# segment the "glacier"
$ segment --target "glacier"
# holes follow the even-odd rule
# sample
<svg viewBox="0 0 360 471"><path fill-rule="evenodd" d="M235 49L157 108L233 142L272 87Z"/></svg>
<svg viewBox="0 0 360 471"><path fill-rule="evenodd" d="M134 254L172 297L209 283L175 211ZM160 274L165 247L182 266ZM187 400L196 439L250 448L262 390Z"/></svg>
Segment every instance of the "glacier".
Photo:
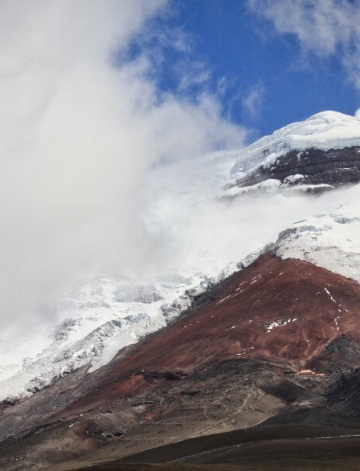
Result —
<svg viewBox="0 0 360 471"><path fill-rule="evenodd" d="M293 123L278 130L269 136L265 136L243 150L238 152L234 152L233 157L236 160L231 170L231 175L233 183L242 178L249 172L254 170L261 165L264 166L270 166L280 157L292 150L304 151L306 149L313 148L325 150L360 146L360 120L354 117L333 111L324 111L310 117L304 121Z"/></svg>

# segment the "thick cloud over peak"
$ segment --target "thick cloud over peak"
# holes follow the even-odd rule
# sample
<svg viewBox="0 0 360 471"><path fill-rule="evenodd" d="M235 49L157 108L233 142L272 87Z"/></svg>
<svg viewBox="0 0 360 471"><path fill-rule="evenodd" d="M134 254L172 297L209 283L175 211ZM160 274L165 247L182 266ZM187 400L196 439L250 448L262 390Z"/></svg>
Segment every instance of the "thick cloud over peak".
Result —
<svg viewBox="0 0 360 471"><path fill-rule="evenodd" d="M114 54L120 55L147 27L147 34L152 34L147 22L169 7L163 0L87 0L41 1L8 0L0 4L0 244L0 315L3 322L49 314L48 301L71 279L97 269L114 269L130 274L139 273L145 256L148 265L157 259L156 250L164 251L163 238L167 236L150 231L144 222L144 205L153 195L143 195L152 168L171 162L189 159L221 147L241 146L245 131L221 118L221 108L215 97L205 93L189 99L183 95L163 94L157 87L150 56L145 49L136 59L115 66Z"/></svg>

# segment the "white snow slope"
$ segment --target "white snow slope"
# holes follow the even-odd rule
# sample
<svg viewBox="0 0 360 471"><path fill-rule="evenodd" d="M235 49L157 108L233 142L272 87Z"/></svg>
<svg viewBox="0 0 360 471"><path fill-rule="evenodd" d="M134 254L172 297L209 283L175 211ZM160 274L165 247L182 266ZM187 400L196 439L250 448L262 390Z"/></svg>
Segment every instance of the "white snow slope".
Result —
<svg viewBox="0 0 360 471"><path fill-rule="evenodd" d="M78 286L68 287L54 304L55 315L51 317L52 321L42 325L29 323L25 329L15 325L0 334L0 399L29 395L55 378L86 364L95 369L107 363L122 348L137 341L143 336L160 328L190 305L193 296L205 290L209 284L219 280L251 262L263 251L265 246L277 240L275 250L279 256L303 259L360 282L360 210L356 208L360 193L360 185L349 189L332 191L319 197L279 193L275 183L270 181L271 193L261 194L250 193L231 201L221 198L224 193L223 187L261 164L269 164L290 149L305 149L310 146L325 149L360 145L360 120L334 112L325 112L316 115L301 123L294 123L256 142L244 150L225 154L218 153L202 157L195 162L185 162L157 170L148 188L144 189L146 204L144 223L147 229L163 235L164 255L158 262L158 270L144 275L140 281L126 278L120 271L118 275L101 274L93 276ZM147 194L157 195L148 201Z"/></svg>
<svg viewBox="0 0 360 471"><path fill-rule="evenodd" d="M300 221L292 225L281 233L275 247L275 254L283 258L294 258L307 261L333 272L354 280L360 283L360 209L359 205L360 197L360 185L357 185L347 192L338 208L326 214L316 215L304 221Z"/></svg>

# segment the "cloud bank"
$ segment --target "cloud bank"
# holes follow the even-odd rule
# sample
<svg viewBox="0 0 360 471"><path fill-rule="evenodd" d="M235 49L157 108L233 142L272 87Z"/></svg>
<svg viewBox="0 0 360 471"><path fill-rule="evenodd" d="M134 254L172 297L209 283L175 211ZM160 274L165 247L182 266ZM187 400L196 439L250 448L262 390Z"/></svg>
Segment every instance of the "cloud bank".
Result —
<svg viewBox="0 0 360 471"><path fill-rule="evenodd" d="M162 92L157 85L154 52L144 49L132 60L125 60L130 44L144 35L152 35L151 22L153 18L168 11L169 5L163 0L66 0L39 0L32 2L21 0L3 0L0 5L0 217L0 317L3 327L17 320L46 319L51 315L49 302L67 282L94 270L115 270L134 276L159 264L159 255L167 251L164 234L149 223L143 211L153 196L145 192L151 189L157 197L162 188L149 185L153 173L173 162L195 162L199 156L220 148L241 147L245 134L243 129L224 120L217 98L204 92L189 100L183 91L179 95Z"/></svg>

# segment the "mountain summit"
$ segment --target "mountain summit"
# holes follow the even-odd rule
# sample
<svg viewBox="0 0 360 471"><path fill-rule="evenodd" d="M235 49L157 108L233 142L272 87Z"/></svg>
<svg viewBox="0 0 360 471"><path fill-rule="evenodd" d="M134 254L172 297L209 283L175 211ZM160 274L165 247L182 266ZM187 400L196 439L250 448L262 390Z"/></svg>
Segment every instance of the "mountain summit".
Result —
<svg viewBox="0 0 360 471"><path fill-rule="evenodd" d="M312 116L304 121L291 124L275 132L270 136L265 136L241 152L231 171L234 182L231 186L231 194L243 192L237 188L251 187L266 188L271 181L272 186L285 188L294 187L309 191L319 192L350 183L356 183L360 181L360 164L358 156L360 149L360 121L356 118L332 111L326 111Z"/></svg>

